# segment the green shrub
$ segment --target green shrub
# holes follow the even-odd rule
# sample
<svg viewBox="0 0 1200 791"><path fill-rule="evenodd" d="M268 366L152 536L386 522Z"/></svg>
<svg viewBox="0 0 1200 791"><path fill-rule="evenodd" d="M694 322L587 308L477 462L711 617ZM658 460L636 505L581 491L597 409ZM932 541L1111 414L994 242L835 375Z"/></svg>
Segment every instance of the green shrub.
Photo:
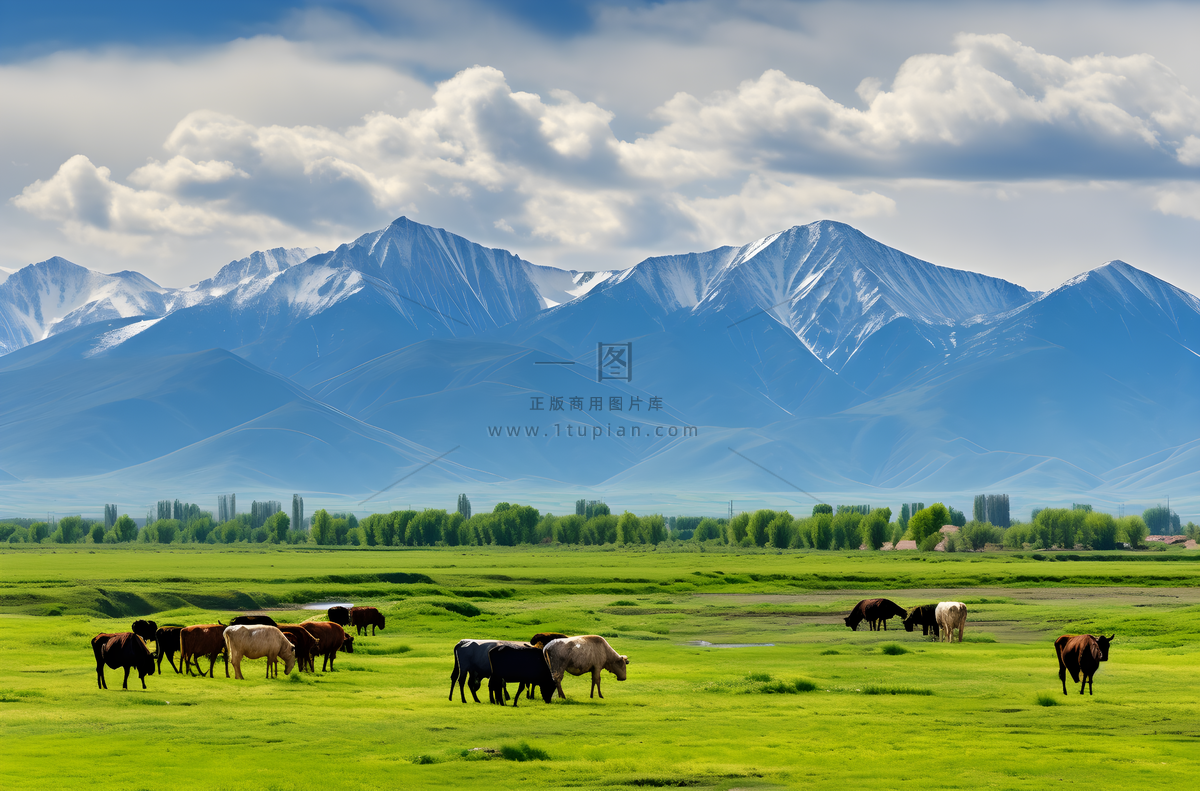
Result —
<svg viewBox="0 0 1200 791"><path fill-rule="evenodd" d="M819 655L823 656L834 655L840 655L840 651L833 649L822 650Z"/></svg>
<svg viewBox="0 0 1200 791"><path fill-rule="evenodd" d="M618 600L613 602L608 606L638 606L637 602L632 601L628 600Z"/></svg>
<svg viewBox="0 0 1200 791"><path fill-rule="evenodd" d="M472 604L465 602L433 602L433 605L466 617L475 617L482 614L482 610Z"/></svg>
<svg viewBox="0 0 1200 791"><path fill-rule="evenodd" d="M868 695L902 695L925 696L933 696L933 690L926 688L920 688L905 686L883 686L869 685L862 689L863 694Z"/></svg>
<svg viewBox="0 0 1200 791"><path fill-rule="evenodd" d="M768 673L751 673L747 675L747 680L757 682L769 682L773 679Z"/></svg>
<svg viewBox="0 0 1200 791"><path fill-rule="evenodd" d="M882 645L880 650L886 655L895 656L911 653L908 649L901 645L893 643Z"/></svg>
<svg viewBox="0 0 1200 791"><path fill-rule="evenodd" d="M523 742L516 746L507 745L500 748L501 755L504 759L509 760L522 762L536 760L546 761L551 759L545 751Z"/></svg>
<svg viewBox="0 0 1200 791"><path fill-rule="evenodd" d="M414 764L423 765L433 764L436 763L435 759L431 756L423 754L415 757L411 760Z"/></svg>
<svg viewBox="0 0 1200 791"><path fill-rule="evenodd" d="M1043 693L1038 693L1036 700L1037 705L1045 707L1050 707L1059 705L1058 697L1051 694Z"/></svg>

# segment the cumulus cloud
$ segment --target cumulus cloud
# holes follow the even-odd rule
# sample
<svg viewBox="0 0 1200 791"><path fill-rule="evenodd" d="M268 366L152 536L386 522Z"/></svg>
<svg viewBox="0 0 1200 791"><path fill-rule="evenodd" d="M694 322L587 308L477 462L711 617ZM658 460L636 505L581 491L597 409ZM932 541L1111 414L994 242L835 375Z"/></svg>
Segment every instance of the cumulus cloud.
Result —
<svg viewBox="0 0 1200 791"><path fill-rule="evenodd" d="M218 202L184 203L157 189L138 190L114 181L108 168L95 166L86 156L76 155L67 160L51 178L34 182L13 199L14 204L38 218L60 222L69 237L120 252L136 250L153 238L163 234L191 237L214 234L256 234L265 226L279 225L277 221L267 216L249 216L224 209ZM181 165L177 162L171 167L163 167L157 173L161 182L178 184L181 172L188 172L193 179L205 180L234 170L226 163L206 163Z"/></svg>
<svg viewBox="0 0 1200 791"><path fill-rule="evenodd" d="M853 219L891 215L897 207L880 184L898 176L950 180L1058 177L1082 180L1156 177L1193 178L1200 163L1200 104L1170 70L1148 55L1063 58L1041 53L1005 35L960 35L953 53L912 56L899 69L889 85L869 77L857 87L865 108L842 105L817 88L772 69L730 91L700 98L679 92L654 112L659 129L628 139L617 137L613 111L561 89L538 94L513 89L502 72L486 65L468 68L436 86L428 105L402 113L372 112L350 126L257 124L224 112L197 109L180 119L163 144L164 157L136 168L122 181L81 155L68 159L52 177L29 184L12 203L36 217L57 222L73 238L92 236L108 246L135 246L157 236L262 238L289 229L364 229L402 212L475 217L478 226L575 249L644 245L649 237L736 241L821 217ZM1158 210L1193 217L1166 193L1157 202ZM877 180L871 189L855 186L863 177Z"/></svg>
<svg viewBox="0 0 1200 791"><path fill-rule="evenodd" d="M679 93L659 109L658 116L667 123L658 132L621 147L629 163L663 176L696 167L717 174L762 165L799 172L976 178L1069 175L1089 178L1167 172L1199 155L1193 134L1200 129L1200 103L1169 69L1148 55L1117 57L1101 55L1067 60L1035 51L1005 35L959 35L955 53L916 55L903 62L888 91L875 77L862 80L857 93L869 104L865 110L839 104L815 87L773 70L705 100Z"/></svg>

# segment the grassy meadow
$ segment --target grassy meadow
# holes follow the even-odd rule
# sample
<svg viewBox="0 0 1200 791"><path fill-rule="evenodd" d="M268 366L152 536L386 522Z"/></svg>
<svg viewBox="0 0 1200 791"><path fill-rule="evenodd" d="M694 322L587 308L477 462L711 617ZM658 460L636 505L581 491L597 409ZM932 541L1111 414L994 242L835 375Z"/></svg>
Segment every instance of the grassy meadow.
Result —
<svg viewBox="0 0 1200 791"><path fill-rule="evenodd" d="M1200 785L1200 694L1194 680L1200 654L1200 564L1181 554L1051 553L924 555L914 553L684 552L551 547L402 550L302 550L267 546L168 548L83 546L0 551L0 720L5 735L0 787L351 789L398 788L626 787L1037 788L1070 783L1113 789ZM268 608L279 622L325 617L297 607L316 600L375 604L388 616L387 630L357 639L355 654L339 654L336 671L265 680L263 659L243 662L246 681L185 677L169 671L120 690L121 671L105 670L110 690L97 690L89 638L100 631L126 631L136 616L183 624L227 621L240 611ZM452 644L464 637L526 639L538 631L602 634L631 660L627 682L604 673L605 700L587 698L588 677L566 677L568 699L500 707L448 699ZM882 594L905 606L956 598L969 606L966 643L934 643L894 622L888 632L849 631L840 621L855 601ZM1059 633L1117 633L1109 661L1096 676L1095 696L1062 695L1052 644Z"/></svg>

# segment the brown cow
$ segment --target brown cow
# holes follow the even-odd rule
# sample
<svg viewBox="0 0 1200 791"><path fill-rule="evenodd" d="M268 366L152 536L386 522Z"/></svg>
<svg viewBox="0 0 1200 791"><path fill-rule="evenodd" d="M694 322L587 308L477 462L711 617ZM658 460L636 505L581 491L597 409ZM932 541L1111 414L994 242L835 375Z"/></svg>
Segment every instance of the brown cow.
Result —
<svg viewBox="0 0 1200 791"><path fill-rule="evenodd" d="M210 668L207 674L211 679L217 655L224 655L226 677L229 678L228 655L225 650L225 644L223 635L226 625L218 624L187 626L180 631L180 642L181 664L186 670L188 675L192 675L191 664L193 659L200 676L206 675L201 670L199 660L195 657L208 656L210 663Z"/></svg>
<svg viewBox="0 0 1200 791"><path fill-rule="evenodd" d="M295 653L301 672L314 672L314 660L318 647L318 640L306 629L301 625L280 624L278 627L295 647Z"/></svg>
<svg viewBox="0 0 1200 791"><path fill-rule="evenodd" d="M176 668L173 658L174 654L180 650L180 634L182 627L172 626L164 626L157 630L155 639L156 647L155 654L158 671L161 675L161 659L166 656L173 670L177 673L182 673L182 667Z"/></svg>
<svg viewBox="0 0 1200 791"><path fill-rule="evenodd" d="M306 621L301 624L318 642L316 651L323 656L323 662L322 671L332 671L335 657L338 650L353 654L353 636L348 634L340 625L335 623Z"/></svg>
<svg viewBox="0 0 1200 791"><path fill-rule="evenodd" d="M107 689L104 673L104 665L113 669L124 668L124 679L122 688L126 690L130 669L136 667L144 690L146 689L145 676L154 674L155 670L154 658L142 638L131 632L126 633L101 633L92 638L91 643L96 661L98 688Z"/></svg>
<svg viewBox="0 0 1200 791"><path fill-rule="evenodd" d="M376 626L380 629L385 629L385 618L376 607L361 606L350 608L350 624L356 627L356 634L366 636L367 627L371 627L371 635L374 636Z"/></svg>
<svg viewBox="0 0 1200 791"><path fill-rule="evenodd" d="M1086 685L1088 689L1088 695L1092 695L1092 680L1099 667L1099 663L1107 661L1110 643L1115 639L1115 635L1097 637L1089 635L1062 635L1054 642L1059 664L1059 677L1062 682L1064 695L1067 694L1065 679L1069 671L1073 682L1081 682L1080 695Z"/></svg>
<svg viewBox="0 0 1200 791"><path fill-rule="evenodd" d="M890 600L881 598L860 601L848 616L844 618L845 625L856 631L859 624L864 620L868 622L871 631L876 631L881 627L886 631L886 623L889 618L897 616L903 619L907 614L905 610Z"/></svg>

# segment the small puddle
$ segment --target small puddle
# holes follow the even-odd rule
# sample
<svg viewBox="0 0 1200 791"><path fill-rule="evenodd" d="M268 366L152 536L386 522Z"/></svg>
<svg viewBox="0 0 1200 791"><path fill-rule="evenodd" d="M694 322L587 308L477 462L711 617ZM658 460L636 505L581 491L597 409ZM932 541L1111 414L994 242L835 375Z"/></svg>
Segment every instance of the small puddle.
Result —
<svg viewBox="0 0 1200 791"><path fill-rule="evenodd" d="M341 602L331 601L329 602L320 602L308 603L300 606L300 609L307 610L326 610L332 607L337 606L348 608L354 606L349 602Z"/></svg>
<svg viewBox="0 0 1200 791"><path fill-rule="evenodd" d="M775 644L769 643L713 643L702 640L684 642L684 645L695 647L730 648L755 647L774 647Z"/></svg>

